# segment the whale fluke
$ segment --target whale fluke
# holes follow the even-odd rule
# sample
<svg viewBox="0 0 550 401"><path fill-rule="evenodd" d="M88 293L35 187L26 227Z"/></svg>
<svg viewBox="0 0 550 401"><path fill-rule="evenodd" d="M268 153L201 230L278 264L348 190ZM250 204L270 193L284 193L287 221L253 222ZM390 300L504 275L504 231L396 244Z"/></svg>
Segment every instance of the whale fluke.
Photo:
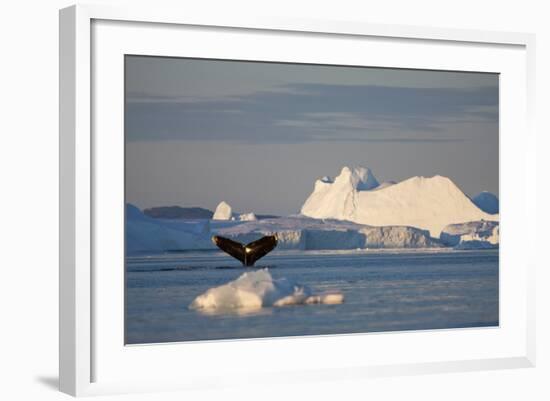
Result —
<svg viewBox="0 0 550 401"><path fill-rule="evenodd" d="M224 237L218 236L213 236L212 239L213 243L225 252L240 261L241 261L244 266L253 266L255 262L273 250L277 245L277 237L274 235L269 235L244 245L240 243Z"/></svg>

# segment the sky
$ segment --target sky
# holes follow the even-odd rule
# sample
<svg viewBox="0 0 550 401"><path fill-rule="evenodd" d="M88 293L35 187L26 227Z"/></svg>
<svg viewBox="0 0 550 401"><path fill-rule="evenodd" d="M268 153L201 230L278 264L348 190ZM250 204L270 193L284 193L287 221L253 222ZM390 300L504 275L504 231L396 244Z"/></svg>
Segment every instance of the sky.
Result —
<svg viewBox="0 0 550 401"><path fill-rule="evenodd" d="M486 190L499 195L498 74L395 69L140 56L125 56L125 75L126 201L142 208L171 205L204 207L213 210L221 200L226 201L238 212L285 215L297 213L320 177L337 175L343 166L368 166L380 182L391 180L398 181L414 176L442 175L451 178L469 197Z"/></svg>

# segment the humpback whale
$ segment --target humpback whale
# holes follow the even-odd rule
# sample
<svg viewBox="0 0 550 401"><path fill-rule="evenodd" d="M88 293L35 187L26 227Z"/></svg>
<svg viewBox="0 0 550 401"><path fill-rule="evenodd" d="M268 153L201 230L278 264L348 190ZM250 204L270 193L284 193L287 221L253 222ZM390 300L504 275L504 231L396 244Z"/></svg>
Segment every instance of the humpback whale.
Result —
<svg viewBox="0 0 550 401"><path fill-rule="evenodd" d="M243 266L254 266L254 263L274 249L277 245L277 239L276 235L269 235L244 245L240 243L224 237L218 236L213 236L212 241L216 246L231 256L242 262Z"/></svg>

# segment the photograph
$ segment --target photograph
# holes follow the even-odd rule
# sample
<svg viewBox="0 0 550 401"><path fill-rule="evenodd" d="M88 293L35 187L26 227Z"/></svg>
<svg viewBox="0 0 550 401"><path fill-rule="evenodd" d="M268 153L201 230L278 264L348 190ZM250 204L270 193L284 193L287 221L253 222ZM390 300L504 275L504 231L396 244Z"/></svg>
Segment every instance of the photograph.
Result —
<svg viewBox="0 0 550 401"><path fill-rule="evenodd" d="M226 340L499 327L499 73L386 68L354 65L307 64L271 61L168 57L124 55L125 314L124 331L126 345L215 340Z"/></svg>

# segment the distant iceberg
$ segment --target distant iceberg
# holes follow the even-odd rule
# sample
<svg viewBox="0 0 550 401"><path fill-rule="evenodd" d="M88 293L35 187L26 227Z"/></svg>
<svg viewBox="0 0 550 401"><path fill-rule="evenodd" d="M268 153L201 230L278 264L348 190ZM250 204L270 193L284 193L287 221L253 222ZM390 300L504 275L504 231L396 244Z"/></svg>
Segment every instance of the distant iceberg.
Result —
<svg viewBox="0 0 550 401"><path fill-rule="evenodd" d="M254 221L258 220L258 219L254 213L250 212L251 213L244 213L239 215L238 218L239 221Z"/></svg>
<svg viewBox="0 0 550 401"><path fill-rule="evenodd" d="M227 202L223 201L221 201L216 208L212 219L215 220L231 220L233 217L233 213L232 208Z"/></svg>
<svg viewBox="0 0 550 401"><path fill-rule="evenodd" d="M343 250L373 248L428 248L443 247L438 239L432 238L428 231L412 227L398 226L374 227L355 223L347 221L316 219L300 216L290 216L256 221L244 222L225 227L213 228L217 234L244 243L251 242L263 236L276 234L278 239L277 249L326 250Z"/></svg>
<svg viewBox="0 0 550 401"><path fill-rule="evenodd" d="M495 248L499 246L499 223L491 221L475 221L466 223L447 225L442 231L440 238L444 245L453 247L457 249L484 249Z"/></svg>
<svg viewBox="0 0 550 401"><path fill-rule="evenodd" d="M258 220L257 216L253 212L243 213L238 213L234 212L232 207L225 201L221 201L216 208L216 209L212 218L213 220L230 221L253 221Z"/></svg>
<svg viewBox="0 0 550 401"><path fill-rule="evenodd" d="M423 249L447 247L453 247L457 249L486 248L496 248L499 242L498 222L482 220L445 226L439 239L432 237L429 231L409 226L388 226L378 227L331 219L316 219L303 216L282 217L259 220L249 219L227 221L203 220L170 220L156 219L146 216L134 206L127 205L126 246L128 254L155 252L195 250L216 250L211 240L212 235L220 235L242 243L248 243L267 235L277 235L278 242L277 250L291 249L296 250L344 250L367 249Z"/></svg>
<svg viewBox="0 0 550 401"><path fill-rule="evenodd" d="M274 279L267 268L262 270L247 272L243 274L235 280L220 286L209 289L204 293L196 297L188 308L204 312L252 311L267 307L279 307L291 305L320 304L339 304L344 302L344 295L338 292L315 294L307 287L293 282L285 278Z"/></svg>
<svg viewBox="0 0 550 401"><path fill-rule="evenodd" d="M318 219L331 219L346 220L361 224L373 226L408 226L430 231L431 237L438 237L442 229L450 224L482 220L498 221L500 216L486 213L476 206L449 178L440 176L428 177L413 177L398 183L387 183L380 185L370 170L362 167L352 168L344 167L334 180L325 178L316 181L313 191L301 208L301 214Z"/></svg>
<svg viewBox="0 0 550 401"><path fill-rule="evenodd" d="M491 214L495 214L499 213L499 200L497 196L487 191L484 191L472 198L473 203L485 212Z"/></svg>
<svg viewBox="0 0 550 401"><path fill-rule="evenodd" d="M209 220L184 221L156 219L145 215L138 208L130 204L126 204L126 253L131 254L147 252L158 252L184 250L194 250L213 249L214 247L210 240L210 227Z"/></svg>

